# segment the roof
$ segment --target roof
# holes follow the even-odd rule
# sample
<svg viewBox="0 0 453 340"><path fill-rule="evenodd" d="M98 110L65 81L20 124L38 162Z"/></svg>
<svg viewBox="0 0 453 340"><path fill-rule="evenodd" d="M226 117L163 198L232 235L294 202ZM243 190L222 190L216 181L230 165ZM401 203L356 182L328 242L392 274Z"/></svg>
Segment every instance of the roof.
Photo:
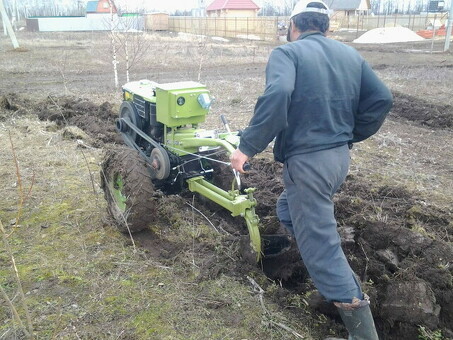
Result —
<svg viewBox="0 0 453 340"><path fill-rule="evenodd" d="M95 12L97 11L98 1L88 1L87 3L86 12Z"/></svg>
<svg viewBox="0 0 453 340"><path fill-rule="evenodd" d="M110 3L112 6L113 13L117 13L117 9L115 5L114 0L99 0L97 1L88 1L87 3L86 12L89 13L109 13L110 11Z"/></svg>
<svg viewBox="0 0 453 340"><path fill-rule="evenodd" d="M326 4L328 5L331 10L357 10L360 6L362 0L327 0Z"/></svg>
<svg viewBox="0 0 453 340"><path fill-rule="evenodd" d="M252 0L214 0L206 9L207 11L222 10L228 9L235 10L248 10L252 9L254 10L258 10L261 8L255 4Z"/></svg>

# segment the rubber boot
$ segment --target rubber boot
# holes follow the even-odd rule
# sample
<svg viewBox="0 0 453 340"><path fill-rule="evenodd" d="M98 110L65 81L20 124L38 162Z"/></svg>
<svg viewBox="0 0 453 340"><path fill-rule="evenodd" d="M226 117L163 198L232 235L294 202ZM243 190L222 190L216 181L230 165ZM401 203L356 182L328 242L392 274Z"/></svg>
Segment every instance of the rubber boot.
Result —
<svg viewBox="0 0 453 340"><path fill-rule="evenodd" d="M352 303L334 303L337 308L344 323L349 333L348 340L379 340L369 304L369 299L366 295L363 301L356 298L354 298Z"/></svg>

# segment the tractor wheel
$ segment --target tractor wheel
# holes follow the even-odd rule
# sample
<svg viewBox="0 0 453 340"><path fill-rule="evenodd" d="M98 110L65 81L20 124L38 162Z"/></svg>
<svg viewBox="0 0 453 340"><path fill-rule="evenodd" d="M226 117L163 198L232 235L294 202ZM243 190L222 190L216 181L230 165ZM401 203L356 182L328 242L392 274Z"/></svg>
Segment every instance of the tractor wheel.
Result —
<svg viewBox="0 0 453 340"><path fill-rule="evenodd" d="M154 187L145 162L136 150L128 148L120 148L109 151L102 162L101 173L101 186L108 204L108 210L115 222L119 230L124 233L132 233L140 231L144 229L157 220L157 202L154 193Z"/></svg>
<svg viewBox="0 0 453 340"><path fill-rule="evenodd" d="M138 115L133 103L129 101L123 101L122 105L120 107L120 118L127 119L135 126L141 130L142 130L142 126L140 117ZM122 131L123 135L123 139L125 137L129 139L133 142L137 142L138 138L137 133L128 127L127 127L125 131Z"/></svg>

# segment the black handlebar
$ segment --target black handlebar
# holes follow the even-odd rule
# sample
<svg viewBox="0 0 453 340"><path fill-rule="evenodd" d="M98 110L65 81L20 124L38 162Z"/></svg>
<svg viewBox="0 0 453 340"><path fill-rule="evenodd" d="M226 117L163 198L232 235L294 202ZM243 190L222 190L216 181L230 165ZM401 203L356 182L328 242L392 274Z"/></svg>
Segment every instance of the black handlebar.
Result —
<svg viewBox="0 0 453 340"><path fill-rule="evenodd" d="M221 120L224 125L227 125L228 123L228 122L225 116L223 115L224 114L220 115Z"/></svg>
<svg viewBox="0 0 453 340"><path fill-rule="evenodd" d="M247 163L247 162L243 164L243 170L246 171L252 170L250 169L252 168L250 164L251 163Z"/></svg>

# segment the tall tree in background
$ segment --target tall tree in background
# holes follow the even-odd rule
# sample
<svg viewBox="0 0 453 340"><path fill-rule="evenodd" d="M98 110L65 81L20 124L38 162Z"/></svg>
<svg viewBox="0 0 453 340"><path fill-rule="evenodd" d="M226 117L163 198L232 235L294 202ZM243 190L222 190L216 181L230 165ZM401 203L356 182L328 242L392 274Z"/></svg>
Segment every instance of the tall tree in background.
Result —
<svg viewBox="0 0 453 340"><path fill-rule="evenodd" d="M10 17L17 16L18 20L25 17L32 16L47 16L64 15L68 16L75 15L84 15L86 6L84 0L75 0L70 2L66 1L63 4L61 0L48 0L44 1L40 0L4 0L5 8Z"/></svg>
<svg viewBox="0 0 453 340"><path fill-rule="evenodd" d="M114 74L114 78L115 88L118 88L119 84L118 75L117 63L118 64L117 58L117 54L115 40L115 27L113 9L113 4L112 0L108 0L109 5L110 9L110 31L111 37L112 57L112 61Z"/></svg>
<svg viewBox="0 0 453 340"><path fill-rule="evenodd" d="M272 1L265 1L261 7L260 11L260 15L263 16L274 16L283 15L285 14L281 13L280 9L274 5Z"/></svg>
<svg viewBox="0 0 453 340"><path fill-rule="evenodd" d="M391 14L395 13L396 8L397 10L397 5L395 1L393 0L385 0L383 4L384 13L388 15Z"/></svg>
<svg viewBox="0 0 453 340"><path fill-rule="evenodd" d="M295 5L298 1L299 0L283 0L283 15L288 16L290 15Z"/></svg>
<svg viewBox="0 0 453 340"><path fill-rule="evenodd" d="M380 13L381 9L381 0L371 0L370 2L371 12L377 15L378 14Z"/></svg>
<svg viewBox="0 0 453 340"><path fill-rule="evenodd" d="M426 11L428 6L425 0L417 0L414 7L414 10L418 13Z"/></svg>

